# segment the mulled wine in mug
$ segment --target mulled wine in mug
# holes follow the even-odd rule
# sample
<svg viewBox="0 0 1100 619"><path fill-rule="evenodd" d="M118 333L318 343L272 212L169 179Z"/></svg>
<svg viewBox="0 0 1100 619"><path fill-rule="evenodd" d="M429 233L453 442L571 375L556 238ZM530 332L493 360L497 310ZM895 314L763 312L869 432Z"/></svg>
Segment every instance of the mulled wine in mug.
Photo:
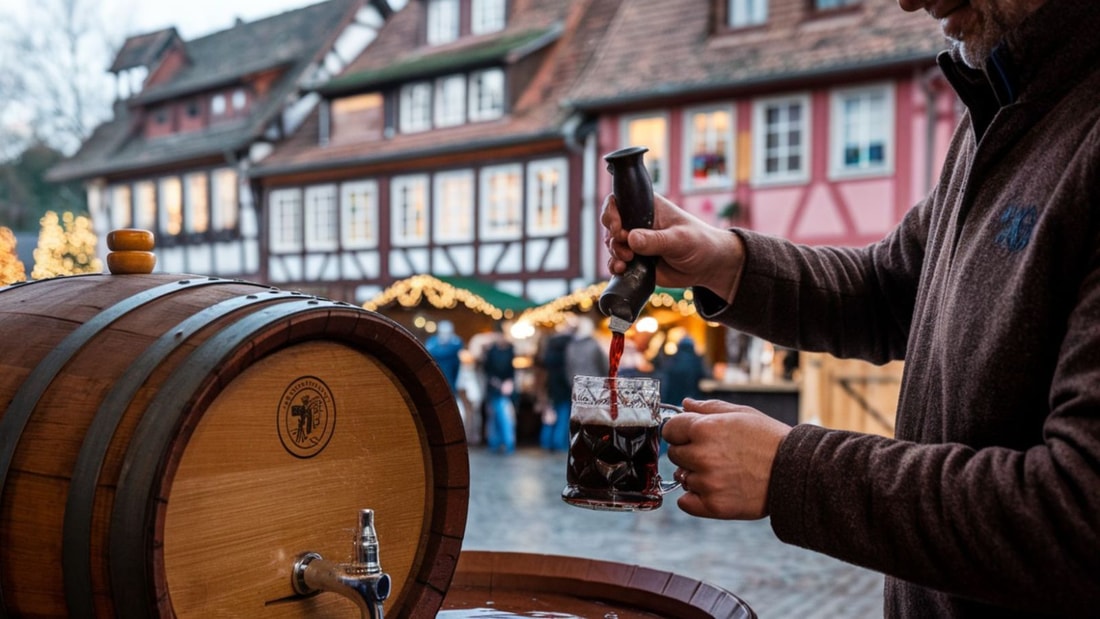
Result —
<svg viewBox="0 0 1100 619"><path fill-rule="evenodd" d="M678 407L660 402L659 380L646 377L612 378L608 377L576 376L573 381L570 423L570 441L567 463L567 484L562 493L563 500L571 505L600 510L637 511L653 510L661 506L664 494L679 487L679 482L662 482L658 473L661 425L664 420L682 410Z"/></svg>

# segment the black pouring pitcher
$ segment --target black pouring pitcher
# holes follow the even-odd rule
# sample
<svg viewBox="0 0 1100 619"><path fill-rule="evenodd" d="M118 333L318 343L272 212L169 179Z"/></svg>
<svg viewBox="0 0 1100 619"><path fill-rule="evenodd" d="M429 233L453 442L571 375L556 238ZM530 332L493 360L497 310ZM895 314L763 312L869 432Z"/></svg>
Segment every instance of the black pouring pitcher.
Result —
<svg viewBox="0 0 1100 619"><path fill-rule="evenodd" d="M613 176L612 189L624 229L652 228L654 220L654 198L651 180L642 158L649 148L636 146L617 150L604 156L608 170ZM657 257L636 255L623 273L613 276L598 300L598 306L601 312L610 318L609 329L614 332L622 333L630 328L655 290Z"/></svg>

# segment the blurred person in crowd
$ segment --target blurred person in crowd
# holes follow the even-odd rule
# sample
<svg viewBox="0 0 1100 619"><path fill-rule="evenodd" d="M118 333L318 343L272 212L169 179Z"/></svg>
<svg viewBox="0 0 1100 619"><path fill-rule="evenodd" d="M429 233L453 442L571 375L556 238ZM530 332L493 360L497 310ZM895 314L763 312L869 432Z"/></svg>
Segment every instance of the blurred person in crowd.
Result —
<svg viewBox="0 0 1100 619"><path fill-rule="evenodd" d="M609 364L608 351L595 337L595 325L591 318L578 315L573 335L566 348L566 372L571 383L574 377L579 375L590 376L606 376L609 371Z"/></svg>
<svg viewBox="0 0 1100 619"><path fill-rule="evenodd" d="M573 325L575 321L571 316L557 325L554 332L545 341L537 359L540 366L545 372L545 392L548 406L540 432L540 447L553 451L564 451L568 449L569 439L569 420L571 405L571 378L566 371L566 352L573 335Z"/></svg>
<svg viewBox="0 0 1100 619"><path fill-rule="evenodd" d="M679 406L685 398L697 399L702 396L699 387L699 382L707 376L707 370L702 356L696 352L694 339L687 335L683 335L677 344L675 352L670 355L665 356L659 369L659 376L661 383L662 401Z"/></svg>
<svg viewBox="0 0 1100 619"><path fill-rule="evenodd" d="M515 353L513 345L504 334L500 322L493 324L493 335L483 353L482 365L486 378L486 390L485 395L487 418L486 442L490 450L510 454L516 450L516 416L515 411L516 395L516 379L514 365Z"/></svg>
<svg viewBox="0 0 1100 619"><path fill-rule="evenodd" d="M438 324L436 333L430 336L426 343L426 348L435 361L446 378L453 392L457 392L458 378L461 365L460 355L464 345L462 340L455 332L453 323L449 320L442 320Z"/></svg>

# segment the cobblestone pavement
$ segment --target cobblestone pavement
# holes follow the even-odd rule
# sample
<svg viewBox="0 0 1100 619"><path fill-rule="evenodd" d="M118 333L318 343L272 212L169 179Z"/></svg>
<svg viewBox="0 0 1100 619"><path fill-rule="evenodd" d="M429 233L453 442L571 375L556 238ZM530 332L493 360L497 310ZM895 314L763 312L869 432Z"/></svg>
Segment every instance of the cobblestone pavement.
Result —
<svg viewBox="0 0 1100 619"><path fill-rule="evenodd" d="M567 505L559 499L565 476L565 455L524 446L511 456L489 453L484 447L470 446L470 504L463 548L469 550L508 551L574 556L640 565L708 582L732 592L749 604L761 619L857 619L882 617L882 575L777 540L767 520L744 522L719 521L695 518L678 510L672 497L658 510L642 513L611 513L581 509ZM674 468L665 458L661 464L662 477L669 479Z"/></svg>

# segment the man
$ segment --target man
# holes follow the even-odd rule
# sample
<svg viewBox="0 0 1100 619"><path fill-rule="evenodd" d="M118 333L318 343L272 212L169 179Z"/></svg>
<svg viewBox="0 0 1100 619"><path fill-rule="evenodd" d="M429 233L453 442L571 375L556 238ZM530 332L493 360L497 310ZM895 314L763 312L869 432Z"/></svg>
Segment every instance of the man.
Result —
<svg viewBox="0 0 1100 619"><path fill-rule="evenodd" d="M895 439L802 425L793 429L756 411L716 401L692 401L664 427L670 456L686 489L677 504L691 515L749 520L768 516L779 539L887 573L885 612L898 617L1096 616L1100 609L1100 41L1100 10L1084 0L899 0L905 11L927 10L954 44L938 61L968 109L953 139L940 182L885 240L865 248L811 248L745 231L713 228L658 197L654 230L623 232L613 198L605 204L603 223L608 228L611 272L620 273L635 253L659 256L658 285L694 287L702 315L785 346L880 362L906 359Z"/></svg>

